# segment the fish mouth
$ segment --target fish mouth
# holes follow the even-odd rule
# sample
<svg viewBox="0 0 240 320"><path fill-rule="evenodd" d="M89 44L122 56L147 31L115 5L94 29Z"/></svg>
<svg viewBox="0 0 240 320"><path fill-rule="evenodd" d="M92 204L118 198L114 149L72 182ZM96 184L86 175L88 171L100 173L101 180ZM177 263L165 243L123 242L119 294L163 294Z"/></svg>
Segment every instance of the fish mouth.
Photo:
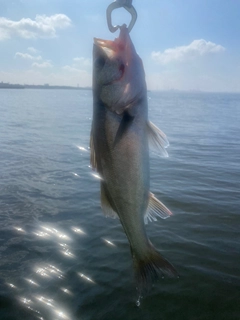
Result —
<svg viewBox="0 0 240 320"><path fill-rule="evenodd" d="M130 37L129 38L129 33L127 28L125 24L120 28L120 32L119 37L114 39L114 41L110 40L105 40L98 38L94 38L94 44L103 50L109 58L111 58L116 55L124 56L128 58L131 56L133 49L132 43Z"/></svg>
<svg viewBox="0 0 240 320"><path fill-rule="evenodd" d="M119 38L118 38L113 41L109 40L105 40L97 38L94 38L94 45L95 45L100 49L101 49L108 59L112 60L118 56L119 50L123 49L121 47L121 45L119 48ZM104 84L105 86L110 85L117 82L121 81L124 75L125 70L125 66L123 62L121 63L120 63L118 68L119 74L117 78L111 81Z"/></svg>
<svg viewBox="0 0 240 320"><path fill-rule="evenodd" d="M109 59L110 57L110 59L114 57L118 51L118 46L116 42L114 41L109 40L105 40L98 38L94 38L94 44L98 47L102 49L105 54L106 54Z"/></svg>

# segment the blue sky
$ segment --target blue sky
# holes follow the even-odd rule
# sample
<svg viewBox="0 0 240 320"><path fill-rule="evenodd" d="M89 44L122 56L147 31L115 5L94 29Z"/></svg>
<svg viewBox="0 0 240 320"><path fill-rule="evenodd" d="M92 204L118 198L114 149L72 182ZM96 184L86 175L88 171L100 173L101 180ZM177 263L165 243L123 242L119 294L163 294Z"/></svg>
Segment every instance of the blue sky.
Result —
<svg viewBox="0 0 240 320"><path fill-rule="evenodd" d="M183 90L221 91L240 92L240 42L239 38L240 26L240 0L133 0L133 4L138 12L138 19L131 33L132 40L144 63L148 89L168 90L172 89ZM0 0L0 81L14 83L71 85L90 86L92 74L92 50L93 36L105 39L114 39L119 33L112 34L108 29L105 16L106 8L112 1L106 0ZM131 20L128 14L123 8L113 11L113 22L122 24Z"/></svg>

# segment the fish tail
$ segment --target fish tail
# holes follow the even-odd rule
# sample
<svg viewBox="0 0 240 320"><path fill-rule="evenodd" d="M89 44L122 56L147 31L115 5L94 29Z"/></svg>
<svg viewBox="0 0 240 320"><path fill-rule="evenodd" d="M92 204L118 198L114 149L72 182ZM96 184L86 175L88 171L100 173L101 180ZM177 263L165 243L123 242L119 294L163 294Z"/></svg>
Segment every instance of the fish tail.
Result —
<svg viewBox="0 0 240 320"><path fill-rule="evenodd" d="M179 276L176 270L171 263L162 256L160 254L154 247L150 242L149 250L144 256L136 254L132 248L132 253L133 261L137 285L137 289L140 295L150 290L154 282L159 278L164 278L164 276L173 277Z"/></svg>

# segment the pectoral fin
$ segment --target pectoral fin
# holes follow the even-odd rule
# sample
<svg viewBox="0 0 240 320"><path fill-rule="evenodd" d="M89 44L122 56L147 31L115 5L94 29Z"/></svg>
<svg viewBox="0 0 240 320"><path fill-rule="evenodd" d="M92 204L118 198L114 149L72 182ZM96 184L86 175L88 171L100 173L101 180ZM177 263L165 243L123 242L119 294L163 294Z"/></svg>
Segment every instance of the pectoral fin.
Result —
<svg viewBox="0 0 240 320"><path fill-rule="evenodd" d="M119 126L114 142L113 146L115 147L125 134L127 133L128 129L132 122L134 118L134 117L130 115L126 110L123 114L122 119Z"/></svg>
<svg viewBox="0 0 240 320"><path fill-rule="evenodd" d="M150 147L154 147L159 152L161 156L168 157L168 154L166 150L164 149L166 148L170 145L166 136L159 128L155 126L152 122L148 121L147 123L147 127L149 143Z"/></svg>
<svg viewBox="0 0 240 320"><path fill-rule="evenodd" d="M101 185L101 205L103 212L106 217L110 217L116 219L114 218L118 218L118 217L116 210L112 207L114 207L114 205L111 201L110 196L109 197L108 192L104 184L104 182L102 182Z"/></svg>
<svg viewBox="0 0 240 320"><path fill-rule="evenodd" d="M148 206L144 219L145 224L147 224L149 219L150 222L158 220L157 219L157 217L159 217L163 219L165 219L171 216L172 214L172 212L160 201L155 197L153 193L149 193L149 202Z"/></svg>

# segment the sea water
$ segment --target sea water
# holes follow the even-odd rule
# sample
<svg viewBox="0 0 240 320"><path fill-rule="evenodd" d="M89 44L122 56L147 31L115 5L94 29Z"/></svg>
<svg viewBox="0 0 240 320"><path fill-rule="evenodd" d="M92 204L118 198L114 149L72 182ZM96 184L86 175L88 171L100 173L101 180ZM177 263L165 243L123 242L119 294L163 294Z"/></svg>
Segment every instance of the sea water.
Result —
<svg viewBox="0 0 240 320"><path fill-rule="evenodd" d="M169 138L168 158L161 158L155 153L151 153L151 190L174 214L171 218L147 224L147 233L155 247L173 264L180 274L179 279L160 279L138 307L131 257L128 242L119 221L105 218L101 211L99 197L99 177L89 167L89 140L92 112L92 92L85 90L30 90L0 89L0 285L0 319L7 320L35 319L130 320L140 319L159 320L234 320L240 319L240 118L240 94L160 92L149 92L149 117Z"/></svg>

